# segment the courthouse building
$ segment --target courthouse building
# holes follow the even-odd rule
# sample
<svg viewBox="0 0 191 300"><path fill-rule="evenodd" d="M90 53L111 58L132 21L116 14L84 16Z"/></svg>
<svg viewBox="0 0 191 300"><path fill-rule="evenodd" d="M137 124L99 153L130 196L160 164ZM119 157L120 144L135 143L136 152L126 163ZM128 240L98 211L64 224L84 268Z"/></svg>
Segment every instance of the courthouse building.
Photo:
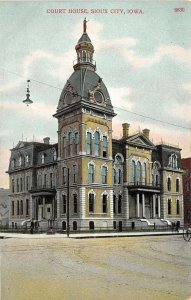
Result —
<svg viewBox="0 0 191 300"><path fill-rule="evenodd" d="M67 81L62 91L54 117L58 119L58 144L51 144L49 138L45 138L43 143L21 141L12 149L8 173L10 178L10 214L9 223L12 227L25 225L33 220L37 227L47 228L52 226L66 230L68 185L69 181L69 193L70 229L75 230L108 230L117 229L121 230L131 227L147 227L155 225L162 226L177 221L183 224L183 208L182 173L180 149L176 147L163 144L159 145L154 145L149 138L149 130L144 128L142 132L131 134L129 123L122 124L123 137L117 140L112 138L112 120L115 115L109 93L102 79L96 72L96 65L93 59L94 47L86 31L86 21L84 21L84 31L75 48L77 53L77 59L74 64L74 71Z"/></svg>

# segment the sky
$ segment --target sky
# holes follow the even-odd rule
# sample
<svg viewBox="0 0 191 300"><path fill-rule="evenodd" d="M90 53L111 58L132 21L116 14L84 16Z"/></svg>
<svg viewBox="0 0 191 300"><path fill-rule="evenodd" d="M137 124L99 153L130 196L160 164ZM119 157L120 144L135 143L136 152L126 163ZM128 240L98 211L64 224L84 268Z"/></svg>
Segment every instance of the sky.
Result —
<svg viewBox="0 0 191 300"><path fill-rule="evenodd" d="M130 124L130 133L134 133L145 128L150 128L150 139L156 144L161 142L179 146L182 150L182 157L191 157L191 3L179 1L161 2L118 1L86 2L81 1L63 2L40 2L0 2L0 147L0 187L8 188L8 174L4 173L8 170L10 151L20 140L29 141L42 141L44 137L49 136L52 143L57 142L57 119L52 117L56 110L62 89L73 71L73 62L76 58L75 46L83 31L83 20L85 16L88 20L87 31L95 48L94 57L97 67L97 72L107 87L117 116L113 120L113 137L120 137L122 133L122 123L126 122ZM22 102L26 97L26 79L30 79L30 86L32 105L27 106ZM55 13L55 9L63 9L64 13ZM177 8L183 9L177 13ZM86 9L84 14L80 9Z"/></svg>

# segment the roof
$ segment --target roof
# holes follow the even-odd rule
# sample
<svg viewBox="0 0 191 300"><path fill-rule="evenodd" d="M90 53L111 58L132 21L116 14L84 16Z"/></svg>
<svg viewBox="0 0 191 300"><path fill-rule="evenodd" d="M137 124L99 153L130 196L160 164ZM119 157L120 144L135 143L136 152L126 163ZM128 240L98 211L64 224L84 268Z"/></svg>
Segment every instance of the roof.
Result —
<svg viewBox="0 0 191 300"><path fill-rule="evenodd" d="M79 40L78 39L78 44L82 43L83 42L87 42L91 43L91 41L87 33L85 32L84 32Z"/></svg>
<svg viewBox="0 0 191 300"><path fill-rule="evenodd" d="M106 108L110 108L114 109L110 106L112 105L108 91L103 81L101 80L100 82L100 78L96 72L87 68L83 68L75 71L72 74L65 85L60 97L60 101L59 104L64 101L65 96L67 92L67 87L69 83L72 87L74 91L77 96L77 101L80 101L82 98L86 100L90 100L90 91L93 91L100 83L100 89L103 94L106 101Z"/></svg>

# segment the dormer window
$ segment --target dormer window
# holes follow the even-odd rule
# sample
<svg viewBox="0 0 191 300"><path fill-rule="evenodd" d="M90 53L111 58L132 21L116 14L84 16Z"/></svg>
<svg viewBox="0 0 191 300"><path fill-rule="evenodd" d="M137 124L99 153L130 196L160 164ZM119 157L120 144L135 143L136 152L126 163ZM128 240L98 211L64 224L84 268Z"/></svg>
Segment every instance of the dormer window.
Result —
<svg viewBox="0 0 191 300"><path fill-rule="evenodd" d="M168 163L169 167L176 169L177 167L177 155L176 154L172 154L169 158L169 165Z"/></svg>
<svg viewBox="0 0 191 300"><path fill-rule="evenodd" d="M56 149L55 151L54 149L53 156L53 160L56 161L57 157Z"/></svg>
<svg viewBox="0 0 191 300"><path fill-rule="evenodd" d="M29 155L27 153L25 156L25 161L27 165L29 162Z"/></svg>
<svg viewBox="0 0 191 300"><path fill-rule="evenodd" d="M65 96L65 103L69 105L70 104L72 103L72 97L71 93L67 92Z"/></svg>
<svg viewBox="0 0 191 300"><path fill-rule="evenodd" d="M11 164L11 168L14 169L15 167L15 159L12 159Z"/></svg>
<svg viewBox="0 0 191 300"><path fill-rule="evenodd" d="M96 91L94 94L95 99L97 103L103 103L104 98L102 93L100 91Z"/></svg>
<svg viewBox="0 0 191 300"><path fill-rule="evenodd" d="M41 163L44 164L45 162L45 154L43 153L41 157Z"/></svg>
<svg viewBox="0 0 191 300"><path fill-rule="evenodd" d="M19 155L18 164L19 162L19 167L21 167L22 161L21 155L20 157Z"/></svg>

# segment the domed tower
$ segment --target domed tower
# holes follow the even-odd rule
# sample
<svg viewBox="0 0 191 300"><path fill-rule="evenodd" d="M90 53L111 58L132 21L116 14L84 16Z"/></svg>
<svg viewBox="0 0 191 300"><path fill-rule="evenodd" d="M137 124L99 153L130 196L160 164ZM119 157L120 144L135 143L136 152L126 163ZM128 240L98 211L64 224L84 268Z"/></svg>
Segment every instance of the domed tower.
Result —
<svg viewBox="0 0 191 300"><path fill-rule="evenodd" d="M59 225L65 228L66 224L67 177L67 171L68 167L70 171L69 181L70 189L70 228L80 230L95 229L101 227L108 228L112 228L113 209L112 163L112 119L115 115L108 91L101 78L96 73L96 65L93 59L94 48L90 39L87 33L87 22L85 18L83 25L83 33L75 48L77 53L77 59L74 63L74 71L67 81L62 91L59 101L56 114L54 115L58 120L58 165L57 188L57 214Z"/></svg>

